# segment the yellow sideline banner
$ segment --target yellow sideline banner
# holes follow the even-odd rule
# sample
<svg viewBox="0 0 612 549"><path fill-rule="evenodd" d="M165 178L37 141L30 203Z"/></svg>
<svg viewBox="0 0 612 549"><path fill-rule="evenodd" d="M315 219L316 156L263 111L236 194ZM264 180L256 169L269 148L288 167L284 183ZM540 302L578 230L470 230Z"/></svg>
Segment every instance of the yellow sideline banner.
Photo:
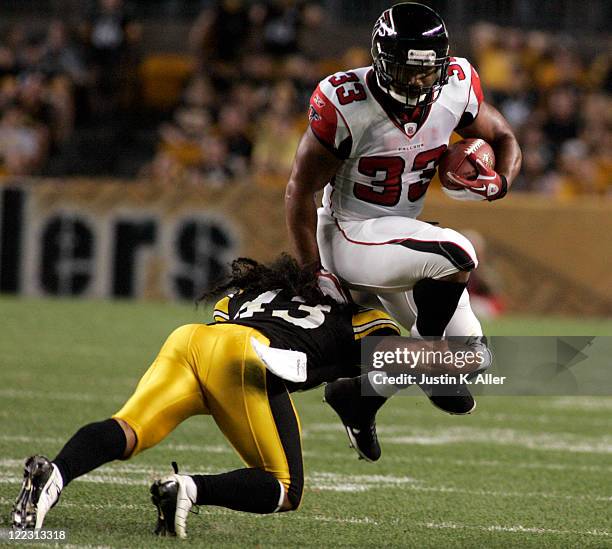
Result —
<svg viewBox="0 0 612 549"><path fill-rule="evenodd" d="M155 299L192 299L223 271L234 257L246 256L265 261L290 248L284 218L283 190L246 184L227 185L221 189L201 187L174 187L144 182L105 180L51 180L31 179L6 179L0 183L0 292L30 295L66 295L88 297L133 297ZM498 270L509 311L519 312L612 315L611 247L608 242L612 229L612 201L585 198L567 203L556 202L544 197L517 194L495 203L469 203L450 200L433 187L429 192L422 218L462 231L477 230L488 245L483 261Z"/></svg>
<svg viewBox="0 0 612 549"><path fill-rule="evenodd" d="M608 243L612 228L612 199L585 197L562 201L550 197L522 193L510 194L502 200L494 202L462 202L448 199L440 193L429 195L421 219L438 220L440 224L461 231L477 231L485 240L488 249L481 259L498 270L503 283L503 293L509 310L513 312L602 316L612 316L612 246Z"/></svg>
<svg viewBox="0 0 612 549"><path fill-rule="evenodd" d="M57 180L9 181L0 184L0 291L30 295L63 295L89 297L138 297L154 299L193 299L226 269L228 263L237 256L248 255L264 260L270 259L286 246L282 190L261 189L247 185L229 185L221 189L159 186L148 182Z"/></svg>

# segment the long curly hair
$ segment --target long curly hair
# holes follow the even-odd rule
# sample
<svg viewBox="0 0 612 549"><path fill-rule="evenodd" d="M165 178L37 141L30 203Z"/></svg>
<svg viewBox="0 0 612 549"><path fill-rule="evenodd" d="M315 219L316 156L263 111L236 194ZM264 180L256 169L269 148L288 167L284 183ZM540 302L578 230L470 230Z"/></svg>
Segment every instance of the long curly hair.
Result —
<svg viewBox="0 0 612 549"><path fill-rule="evenodd" d="M302 297L306 303L311 305L322 304L339 305L330 297L326 296L321 292L317 283L316 273L311 269L302 269L293 257L286 253L282 254L269 264L265 265L249 258L238 258L231 263L231 273L228 278L222 281L213 288L207 291L199 298L198 302L211 300L221 294L236 290L241 290L247 292L263 292L276 289L285 290L292 295Z"/></svg>

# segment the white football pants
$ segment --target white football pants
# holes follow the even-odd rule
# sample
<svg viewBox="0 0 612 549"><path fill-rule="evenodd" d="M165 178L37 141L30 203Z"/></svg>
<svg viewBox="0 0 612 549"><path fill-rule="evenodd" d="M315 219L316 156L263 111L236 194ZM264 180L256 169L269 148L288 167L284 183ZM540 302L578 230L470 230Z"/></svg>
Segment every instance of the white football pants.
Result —
<svg viewBox="0 0 612 549"><path fill-rule="evenodd" d="M468 239L456 231L440 227L411 218L393 216L370 219L362 221L337 221L321 207L318 212L317 240L323 267L342 278L350 288L376 294L387 311L408 330L412 330L416 317L416 306L412 297L412 288L420 280L426 278L439 279L462 270L471 270L477 266L477 258L474 248ZM470 306L468 292L464 291L454 314L446 329L446 336L463 336L482 335L482 329Z"/></svg>

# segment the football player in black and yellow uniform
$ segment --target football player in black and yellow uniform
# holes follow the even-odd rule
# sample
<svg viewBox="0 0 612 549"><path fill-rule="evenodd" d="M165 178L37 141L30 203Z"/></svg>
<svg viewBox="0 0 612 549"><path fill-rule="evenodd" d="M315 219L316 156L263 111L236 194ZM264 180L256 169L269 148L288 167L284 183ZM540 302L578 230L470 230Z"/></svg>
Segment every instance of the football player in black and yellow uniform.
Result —
<svg viewBox="0 0 612 549"><path fill-rule="evenodd" d="M217 505L246 512L263 513L294 510L299 506L303 489L303 471L299 419L290 396L293 391L304 390L341 378L360 376L360 339L370 335L398 335L400 329L385 313L348 304L341 305L320 293L315 274L301 269L290 256L282 256L269 267L247 259L234 261L231 280L216 289L236 291L216 303L213 323L184 325L172 333L124 406L109 419L82 427L66 444L52 462L41 455L26 459L23 484L12 513L12 525L17 528L40 528L47 513L69 482L112 460L130 458L160 442L185 419L195 415L210 415L245 463L245 468L217 475L184 475L176 473L154 483L151 489L152 499L158 510L158 533L185 536L187 514L193 505Z"/></svg>

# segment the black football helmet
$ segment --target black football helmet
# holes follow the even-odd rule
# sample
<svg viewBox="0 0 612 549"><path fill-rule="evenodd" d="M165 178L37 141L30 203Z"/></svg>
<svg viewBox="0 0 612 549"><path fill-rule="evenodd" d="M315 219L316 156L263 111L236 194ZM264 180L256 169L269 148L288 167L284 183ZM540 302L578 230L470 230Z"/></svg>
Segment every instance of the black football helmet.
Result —
<svg viewBox="0 0 612 549"><path fill-rule="evenodd" d="M428 106L436 100L442 87L448 82L449 46L448 32L443 20L434 10L422 4L410 2L398 4L384 11L375 23L372 36L372 54L374 71L380 88L407 109Z"/></svg>

